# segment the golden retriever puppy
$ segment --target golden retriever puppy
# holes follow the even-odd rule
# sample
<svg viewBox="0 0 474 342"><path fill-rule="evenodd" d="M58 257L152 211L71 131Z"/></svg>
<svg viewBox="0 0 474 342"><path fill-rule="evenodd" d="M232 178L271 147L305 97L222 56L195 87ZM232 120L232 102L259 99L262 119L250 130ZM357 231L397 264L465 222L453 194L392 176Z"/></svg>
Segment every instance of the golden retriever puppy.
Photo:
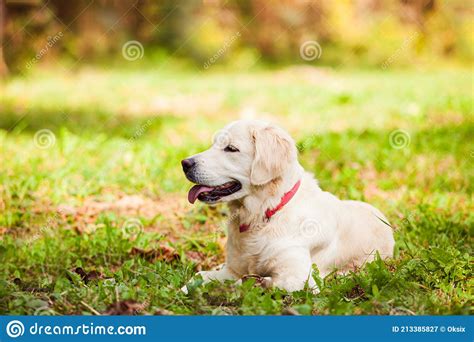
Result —
<svg viewBox="0 0 474 342"><path fill-rule="evenodd" d="M303 289L306 284L317 291L312 274L312 263L316 264L322 277L335 269L346 271L372 260L377 252L384 258L392 256L394 244L393 233L388 221L380 211L367 203L341 200L320 188L313 175L304 171L297 158L297 150L291 137L283 129L264 122L252 120L240 120L229 124L218 134L211 148L182 161L183 170L188 180L196 184L189 190L188 199L192 204L197 200L210 204L228 202L231 213L228 228L228 239L226 249L226 263L218 270L199 272L205 281L216 280L239 279L245 275L254 274L267 278L274 286L291 291Z"/></svg>

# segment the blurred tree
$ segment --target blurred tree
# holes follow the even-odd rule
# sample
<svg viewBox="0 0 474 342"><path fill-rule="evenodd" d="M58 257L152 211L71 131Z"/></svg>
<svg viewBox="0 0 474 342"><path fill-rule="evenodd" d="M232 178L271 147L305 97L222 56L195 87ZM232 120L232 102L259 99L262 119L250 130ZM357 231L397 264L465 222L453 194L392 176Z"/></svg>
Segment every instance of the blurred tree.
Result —
<svg viewBox="0 0 474 342"><path fill-rule="evenodd" d="M326 2L320 1L282 0L274 3L270 6L266 0L244 0L242 1L235 1L239 15L242 19L243 23L247 23L247 29L244 33L244 39L251 45L256 46L264 58L268 60L278 61L295 59L298 55L299 51L299 47L305 40L317 40L321 42L329 39L329 31L324 17L325 13Z"/></svg>
<svg viewBox="0 0 474 342"><path fill-rule="evenodd" d="M59 56L84 63L119 57L122 46L129 40L138 40L145 48L147 57L168 55L187 58L201 65L219 52L218 63L242 61L242 65L252 65L253 59L280 63L305 62L299 55L301 45L307 41L318 41L323 51L321 58L309 62L339 65L356 65L379 66L389 59L398 65L412 64L418 59L451 59L455 61L467 61L473 56L472 5L464 0L439 1L435 0L355 0L333 1L283 0L277 1L255 0L95 0L0 0L0 74L6 74L8 64L10 72L26 71L28 62L47 63ZM36 55L48 45L48 37L53 37L61 31L65 36L38 59ZM6 18L5 6L9 14ZM230 40L237 35L238 39Z"/></svg>
<svg viewBox="0 0 474 342"><path fill-rule="evenodd" d="M400 10L400 15L402 19L412 23L414 23L420 26L420 28L423 28L426 18L427 14L435 10L435 0L400 0L401 5Z"/></svg>
<svg viewBox="0 0 474 342"><path fill-rule="evenodd" d="M6 3L5 5L6 0L0 0L0 77L4 77L8 72L8 69L4 59L3 49L4 41L4 36L6 12Z"/></svg>

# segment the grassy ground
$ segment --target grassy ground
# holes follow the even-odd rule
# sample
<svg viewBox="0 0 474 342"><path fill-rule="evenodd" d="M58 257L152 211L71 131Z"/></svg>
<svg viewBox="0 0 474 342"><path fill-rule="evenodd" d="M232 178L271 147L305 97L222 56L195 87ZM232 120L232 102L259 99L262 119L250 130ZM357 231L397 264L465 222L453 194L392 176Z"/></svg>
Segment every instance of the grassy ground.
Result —
<svg viewBox="0 0 474 342"><path fill-rule="evenodd" d="M472 309L472 240L474 223L473 196L474 133L472 79L470 70L371 72L337 71L295 67L285 69L239 74L215 72L200 75L173 70L110 70L84 69L74 74L46 72L0 84L0 314L96 314L100 313L255 314L468 314ZM234 118L254 116L274 119L291 132L298 142L301 163L319 179L322 187L344 198L367 200L385 212L396 230L396 257L388 262L376 261L348 276L331 275L318 282L322 292L316 296L304 291L289 294L277 289L262 289L252 278L239 287L230 283L197 286L186 296L178 290L197 270L206 269L223 261L225 207L192 206L185 201L189 184L182 175L179 160L209 146L213 132Z"/></svg>

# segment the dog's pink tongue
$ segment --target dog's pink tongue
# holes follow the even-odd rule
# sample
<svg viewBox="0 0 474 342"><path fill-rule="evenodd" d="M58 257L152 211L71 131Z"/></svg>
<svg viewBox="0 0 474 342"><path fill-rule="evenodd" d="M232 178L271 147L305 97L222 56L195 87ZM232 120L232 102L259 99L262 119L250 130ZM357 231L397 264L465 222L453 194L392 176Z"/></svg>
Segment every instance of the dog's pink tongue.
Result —
<svg viewBox="0 0 474 342"><path fill-rule="evenodd" d="M213 190L213 188L202 185L195 185L189 190L188 197L188 201L192 204L193 204L201 193Z"/></svg>

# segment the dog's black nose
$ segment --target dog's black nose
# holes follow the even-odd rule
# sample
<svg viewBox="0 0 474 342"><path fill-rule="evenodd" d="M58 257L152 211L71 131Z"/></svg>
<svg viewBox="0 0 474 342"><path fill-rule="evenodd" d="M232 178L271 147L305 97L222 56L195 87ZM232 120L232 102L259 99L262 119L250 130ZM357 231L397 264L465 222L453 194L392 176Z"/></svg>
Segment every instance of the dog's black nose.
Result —
<svg viewBox="0 0 474 342"><path fill-rule="evenodd" d="M184 172L187 173L195 164L196 163L194 159L190 158L189 158L181 161L182 167Z"/></svg>

